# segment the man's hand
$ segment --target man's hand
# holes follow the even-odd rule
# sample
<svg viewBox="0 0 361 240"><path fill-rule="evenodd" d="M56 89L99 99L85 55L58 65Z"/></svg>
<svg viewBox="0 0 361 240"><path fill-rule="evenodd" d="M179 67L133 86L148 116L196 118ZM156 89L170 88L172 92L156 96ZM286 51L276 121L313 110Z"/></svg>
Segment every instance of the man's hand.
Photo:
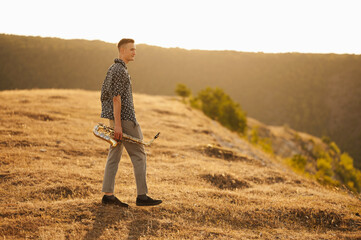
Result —
<svg viewBox="0 0 361 240"><path fill-rule="evenodd" d="M118 141L122 140L122 127L118 125L115 125L114 130L114 139Z"/></svg>

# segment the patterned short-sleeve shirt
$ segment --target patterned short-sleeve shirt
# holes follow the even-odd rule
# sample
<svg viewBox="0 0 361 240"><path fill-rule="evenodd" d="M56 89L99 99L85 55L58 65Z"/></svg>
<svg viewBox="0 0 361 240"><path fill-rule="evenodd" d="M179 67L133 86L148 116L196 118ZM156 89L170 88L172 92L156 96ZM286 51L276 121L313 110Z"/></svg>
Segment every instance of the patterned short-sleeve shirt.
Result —
<svg viewBox="0 0 361 240"><path fill-rule="evenodd" d="M114 120L113 105L113 97L119 95L120 95L121 99L121 120L128 120L136 122L135 112L134 108L132 91L131 80L130 76L128 73L126 65L123 60L116 58L113 63L109 68L101 89L101 102L102 108L101 117L110 119Z"/></svg>

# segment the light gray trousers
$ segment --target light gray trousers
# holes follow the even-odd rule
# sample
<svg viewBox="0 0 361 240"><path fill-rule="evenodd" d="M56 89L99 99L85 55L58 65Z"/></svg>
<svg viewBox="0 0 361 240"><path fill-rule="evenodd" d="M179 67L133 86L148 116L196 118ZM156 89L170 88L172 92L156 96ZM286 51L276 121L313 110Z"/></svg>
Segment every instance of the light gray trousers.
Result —
<svg viewBox="0 0 361 240"><path fill-rule="evenodd" d="M147 194L148 190L146 180L146 155L144 145L123 141L114 148L110 146L104 174L103 184L102 191L109 193L114 193L115 178L118 168L119 163L123 152L123 147L125 147L131 159L133 166L137 189L137 195ZM143 135L140 127L138 123L135 124L134 122L125 120L121 121L123 132L131 136L141 139L143 139ZM114 128L114 120L109 120L110 127Z"/></svg>

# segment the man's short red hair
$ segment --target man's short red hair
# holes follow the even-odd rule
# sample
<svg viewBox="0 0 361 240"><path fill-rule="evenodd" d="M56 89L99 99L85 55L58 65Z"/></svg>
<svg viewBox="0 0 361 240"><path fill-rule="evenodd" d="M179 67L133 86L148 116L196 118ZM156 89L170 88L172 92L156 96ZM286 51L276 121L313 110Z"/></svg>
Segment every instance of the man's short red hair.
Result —
<svg viewBox="0 0 361 240"><path fill-rule="evenodd" d="M118 49L119 51L121 47L122 46L128 43L132 43L136 42L132 39L124 38L120 40L117 45Z"/></svg>

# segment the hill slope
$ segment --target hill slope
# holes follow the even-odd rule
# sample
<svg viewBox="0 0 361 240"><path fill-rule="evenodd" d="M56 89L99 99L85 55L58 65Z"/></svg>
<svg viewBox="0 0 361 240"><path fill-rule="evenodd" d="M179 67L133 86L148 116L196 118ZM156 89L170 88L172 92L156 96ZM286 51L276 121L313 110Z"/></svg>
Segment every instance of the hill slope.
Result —
<svg viewBox="0 0 361 240"><path fill-rule="evenodd" d="M92 135L91 129L100 119L99 92L76 90L21 90L0 92L0 186L0 235L7 239L125 239L185 239L258 239L357 239L361 237L360 200L341 191L329 190L312 181L301 177L286 169L276 161L195 110L189 109L176 98L135 94L135 101L137 116L146 139L151 138L159 129L162 135L152 146L147 148L148 160L147 170L150 195L165 200L160 206L151 208L135 207L135 186L132 167L128 155L124 154L117 174L115 194L132 207L128 210L100 204L102 180L108 144ZM227 151L219 152L222 146L227 146Z"/></svg>
<svg viewBox="0 0 361 240"><path fill-rule="evenodd" d="M325 135L331 137L343 151L350 153L355 160L355 165L361 168L361 59L361 55L311 54L288 53L284 54L251 53L228 51L206 51L178 49L169 49L141 44L137 46L136 61L129 65L135 89L140 93L160 95L173 95L175 86L179 82L187 84L195 92L208 86L218 86L222 88L247 111L249 117L253 117L269 125L281 125L288 124L291 128L321 137ZM99 41L69 40L50 38L30 37L0 34L0 89L63 88L78 88L92 90L99 90L107 69L117 55L116 45Z"/></svg>

